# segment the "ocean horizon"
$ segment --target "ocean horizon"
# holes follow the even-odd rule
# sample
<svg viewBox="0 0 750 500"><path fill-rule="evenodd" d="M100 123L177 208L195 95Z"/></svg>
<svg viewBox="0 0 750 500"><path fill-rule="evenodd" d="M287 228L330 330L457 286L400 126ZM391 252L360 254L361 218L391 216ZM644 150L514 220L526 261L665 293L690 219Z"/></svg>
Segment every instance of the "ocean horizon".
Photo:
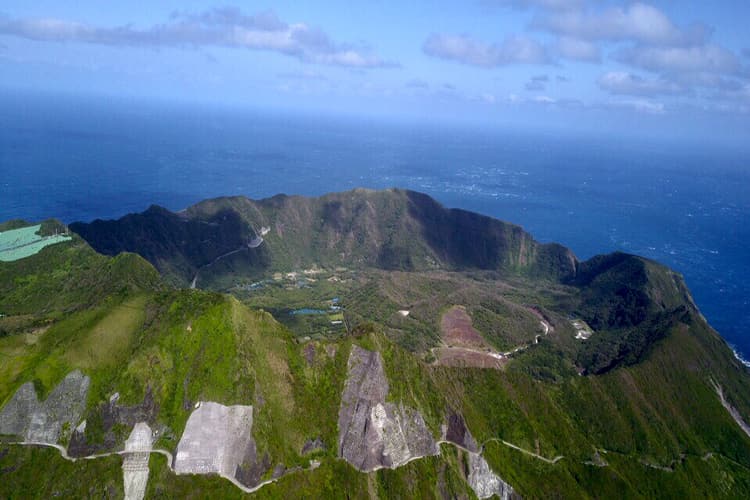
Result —
<svg viewBox="0 0 750 500"><path fill-rule="evenodd" d="M475 211L520 225L541 242L556 241L570 248L580 259L619 250L653 259L682 272L703 314L743 359L750 357L750 340L746 326L750 321L750 257L745 245L750 238L750 203L746 191L750 183L747 152L694 143L676 144L614 137L535 132L488 127L460 127L306 115L157 104L134 107L105 99L53 98L49 96L20 100L4 94L0 98L0 221L16 218L37 221L52 217L67 223L119 217L157 204L176 211L206 198L233 195L263 198L281 193L313 196L360 187L378 189L397 187L428 193L446 206Z"/></svg>

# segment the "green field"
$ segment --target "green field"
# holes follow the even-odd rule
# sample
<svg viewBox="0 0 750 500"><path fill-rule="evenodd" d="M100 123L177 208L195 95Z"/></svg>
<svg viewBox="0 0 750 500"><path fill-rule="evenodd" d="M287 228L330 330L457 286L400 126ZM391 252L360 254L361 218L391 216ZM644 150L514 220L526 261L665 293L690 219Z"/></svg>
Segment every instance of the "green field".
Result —
<svg viewBox="0 0 750 500"><path fill-rule="evenodd" d="M45 247L53 244L71 240L73 238L68 235L56 235L44 236L40 235L41 225L32 226L4 231L0 232L0 261L10 262L34 255L40 251Z"/></svg>

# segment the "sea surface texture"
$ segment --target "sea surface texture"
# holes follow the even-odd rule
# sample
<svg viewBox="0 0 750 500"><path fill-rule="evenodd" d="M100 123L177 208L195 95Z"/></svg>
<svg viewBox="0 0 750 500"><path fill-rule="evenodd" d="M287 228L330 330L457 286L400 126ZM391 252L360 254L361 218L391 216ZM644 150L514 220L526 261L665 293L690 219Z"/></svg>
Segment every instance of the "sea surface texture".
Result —
<svg viewBox="0 0 750 500"><path fill-rule="evenodd" d="M158 204L176 211L207 197L240 194L259 199L279 193L314 195L360 187L378 188L401 187L426 192L446 205L473 210L522 225L540 241L557 241L571 248L580 259L619 249L652 258L683 273L701 310L716 329L745 356L750 356L750 249L750 154L746 151L719 149L704 144L624 140L618 137L578 137L557 133L534 133L509 130L482 131L413 124L398 124L176 105L147 105L118 101L0 94L0 220L22 218L35 222L52 216L67 222L116 217Z"/></svg>

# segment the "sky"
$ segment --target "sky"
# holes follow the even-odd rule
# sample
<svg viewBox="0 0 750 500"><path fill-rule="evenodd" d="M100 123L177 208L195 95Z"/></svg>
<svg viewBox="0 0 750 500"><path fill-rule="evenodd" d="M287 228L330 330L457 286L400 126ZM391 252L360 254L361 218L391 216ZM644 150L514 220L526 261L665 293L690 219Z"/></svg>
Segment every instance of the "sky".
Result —
<svg viewBox="0 0 750 500"><path fill-rule="evenodd" d="M133 2L34 0L4 0L0 8L0 90L151 99L322 114L334 113L424 121L496 124L507 127L597 131L603 133L660 135L676 139L723 141L740 144L750 142L750 1L669 0L646 2L591 0L506 0L258 2L215 3L197 0L150 0L134 8Z"/></svg>

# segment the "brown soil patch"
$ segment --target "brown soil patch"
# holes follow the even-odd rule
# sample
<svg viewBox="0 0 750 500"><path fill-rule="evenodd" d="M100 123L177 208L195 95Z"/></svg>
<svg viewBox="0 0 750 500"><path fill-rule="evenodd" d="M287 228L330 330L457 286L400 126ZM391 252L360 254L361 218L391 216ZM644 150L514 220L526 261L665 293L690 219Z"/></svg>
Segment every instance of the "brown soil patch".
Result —
<svg viewBox="0 0 750 500"><path fill-rule="evenodd" d="M500 369L508 362L507 358L500 359L488 353L467 350L460 348L445 347L434 349L438 364L451 367L464 367L485 368Z"/></svg>
<svg viewBox="0 0 750 500"><path fill-rule="evenodd" d="M316 350L314 344L310 342L310 343L306 344L303 350L303 354L308 366L313 366L315 360Z"/></svg>
<svg viewBox="0 0 750 500"><path fill-rule="evenodd" d="M450 346L477 347L485 347L486 343L479 332L473 328L471 318L468 314L463 306L452 306L443 316L441 322L441 328L442 338L445 343Z"/></svg>

